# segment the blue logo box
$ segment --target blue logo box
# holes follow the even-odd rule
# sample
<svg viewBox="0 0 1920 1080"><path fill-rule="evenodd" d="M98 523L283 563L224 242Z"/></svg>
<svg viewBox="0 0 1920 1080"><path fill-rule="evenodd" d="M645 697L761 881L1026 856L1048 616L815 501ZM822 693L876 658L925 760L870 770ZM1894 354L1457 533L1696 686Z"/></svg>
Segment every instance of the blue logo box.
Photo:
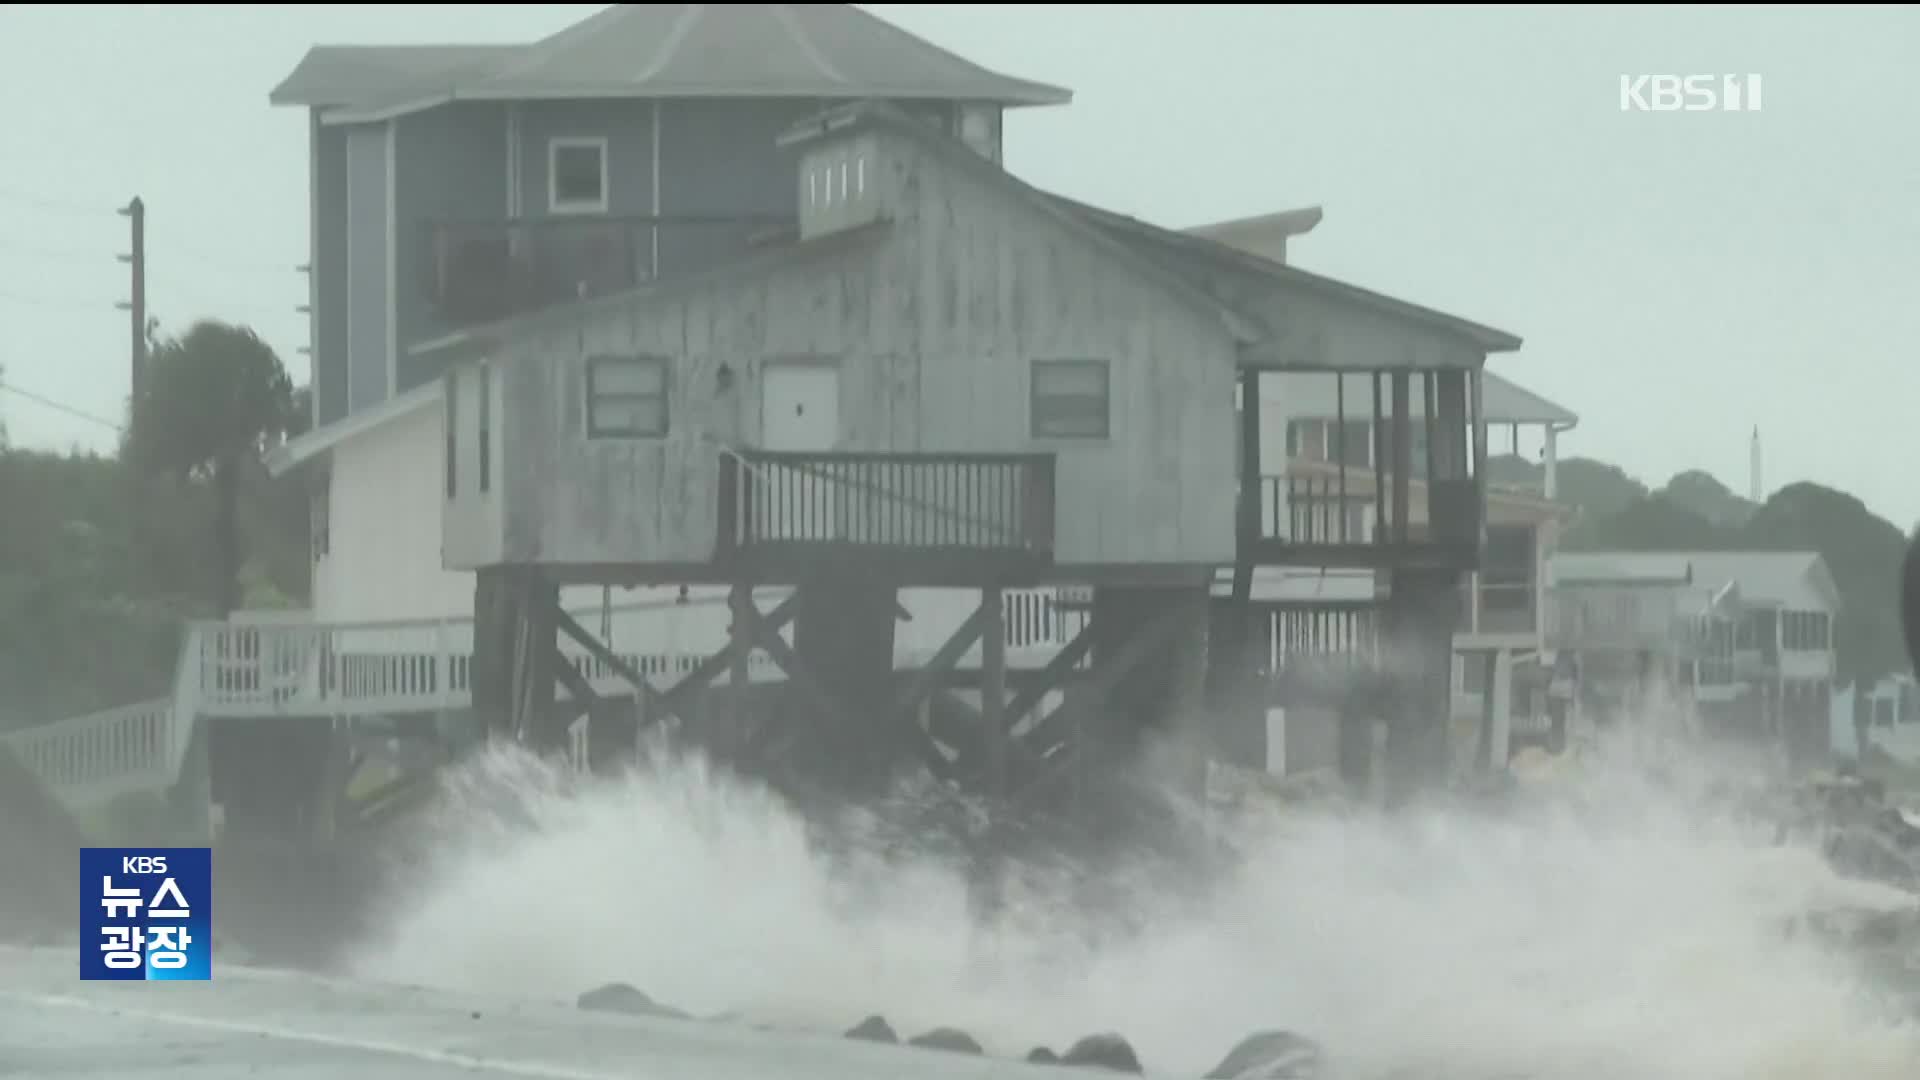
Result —
<svg viewBox="0 0 1920 1080"><path fill-rule="evenodd" d="M80 852L80 976L83 981L162 981L207 980L212 979L211 852L208 848L83 848Z"/></svg>

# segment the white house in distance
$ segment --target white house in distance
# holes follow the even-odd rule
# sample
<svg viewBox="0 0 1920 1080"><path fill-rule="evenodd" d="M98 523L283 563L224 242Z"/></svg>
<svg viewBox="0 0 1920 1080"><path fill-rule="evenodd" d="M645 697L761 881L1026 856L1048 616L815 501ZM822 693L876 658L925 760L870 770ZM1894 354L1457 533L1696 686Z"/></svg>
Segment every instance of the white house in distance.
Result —
<svg viewBox="0 0 1920 1080"><path fill-rule="evenodd" d="M1920 765L1920 685L1910 673L1886 677L1872 687L1857 692L1849 686L1834 692L1830 724L1830 736L1835 755L1841 759L1858 760L1861 754L1860 728L1856 723L1856 704L1862 710L1867 744L1906 766ZM1867 700L1856 703L1856 695L1864 696Z"/></svg>
<svg viewBox="0 0 1920 1080"><path fill-rule="evenodd" d="M1559 555L1554 561L1555 586L1562 613L1557 645L1587 654L1629 644L1616 629L1625 620L1640 627L1633 648L1669 657L1674 666L1663 673L1690 690L1702 720L1730 735L1778 740L1796 761L1814 760L1830 751L1828 728L1836 669L1833 626L1841 605L1839 591L1822 556L1806 551L1677 551L1673 552L1585 552ZM1696 620L1711 615L1732 626L1699 639ZM1663 623L1669 633L1664 648L1658 638ZM1626 596L1658 597L1629 604ZM1582 668L1590 683L1601 673Z"/></svg>

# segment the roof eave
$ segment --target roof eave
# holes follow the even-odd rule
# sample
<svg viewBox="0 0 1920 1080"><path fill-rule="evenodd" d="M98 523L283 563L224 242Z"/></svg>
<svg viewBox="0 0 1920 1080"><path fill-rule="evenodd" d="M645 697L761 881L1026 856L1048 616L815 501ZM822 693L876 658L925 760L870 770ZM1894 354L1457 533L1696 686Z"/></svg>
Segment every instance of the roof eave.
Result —
<svg viewBox="0 0 1920 1080"><path fill-rule="evenodd" d="M265 455L263 461L270 475L275 478L329 453L341 444L409 415L439 399L444 391L442 381L435 379L382 402L276 446Z"/></svg>
<svg viewBox="0 0 1920 1080"><path fill-rule="evenodd" d="M1213 222L1179 230L1189 235L1231 245L1224 237L1235 236L1245 239L1289 239L1308 234L1324 221L1324 209L1319 206L1310 206L1264 214Z"/></svg>
<svg viewBox="0 0 1920 1080"><path fill-rule="evenodd" d="M1076 209L1113 228L1126 230L1149 241L1177 248L1241 270L1332 294L1463 335L1488 354L1517 351L1523 345L1520 337L1443 312L1290 266L1187 231L1170 229L1058 196L1050 196L1072 209Z"/></svg>
<svg viewBox="0 0 1920 1080"><path fill-rule="evenodd" d="M322 114L321 124L327 126L385 122L454 101L457 96L452 90L410 97L403 101L371 106L340 106Z"/></svg>
<svg viewBox="0 0 1920 1080"><path fill-rule="evenodd" d="M322 117L322 123L330 125L383 122L455 101L498 102L586 99L607 100L647 100L667 98L700 98L704 99L769 98L821 99L838 96L846 100L885 98L905 100L988 101L1008 109L1071 104L1072 92L1038 83L1000 94L961 95L948 88L910 87L869 87L830 96L815 88L795 86L744 86L725 88L628 83L624 82L511 87L469 86L419 94L385 104L349 106L333 102L300 100L290 96L269 97L273 104L303 104L336 109Z"/></svg>

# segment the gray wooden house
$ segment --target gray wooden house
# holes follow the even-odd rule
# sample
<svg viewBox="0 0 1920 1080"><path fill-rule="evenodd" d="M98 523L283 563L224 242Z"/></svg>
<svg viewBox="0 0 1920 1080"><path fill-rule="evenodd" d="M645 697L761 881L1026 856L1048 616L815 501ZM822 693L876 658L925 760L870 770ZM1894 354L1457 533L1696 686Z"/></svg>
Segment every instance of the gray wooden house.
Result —
<svg viewBox="0 0 1920 1080"><path fill-rule="evenodd" d="M1070 731L1100 728L1122 750L1169 715L1198 727L1209 627L1233 636L1234 596L1210 616L1209 587L1219 569L1289 561L1406 569L1395 585L1408 629L1448 672L1453 614L1419 612L1450 600L1477 556L1481 513L1471 403L1486 352L1518 343L1494 331L1037 191L935 125L885 102L836 107L781 133L800 207L795 228L719 266L452 335L417 352L447 372L448 464L443 537L449 564L481 573L483 602L501 606L500 651L502 723L527 733L543 724L521 687L551 683L538 661L509 648L514 620L544 628L559 584L591 581L731 583L737 586L739 646L767 648L843 734L832 760L917 753L940 772L963 769L969 747L933 747L906 717L917 701L889 684L893 591L915 585L978 587L987 599L956 641L955 655L986 635L985 706L975 762L994 787L1024 786L1048 774ZM1238 423L1238 402L1266 368L1379 371L1370 411L1405 424L1415 386L1433 415L1423 494L1435 502L1412 513L1407 453L1379 462L1381 522L1432 522L1422 535L1389 527L1368 538L1273 535L1244 513L1250 489L1286 480L1241 473L1240 461L1258 461L1256 415ZM1092 586L1094 617L1067 662L1093 652L1093 669L1058 719L1016 742L1005 733L1032 703L1006 700L993 660L998 588L1037 581ZM746 599L751 585L796 585L797 657Z"/></svg>

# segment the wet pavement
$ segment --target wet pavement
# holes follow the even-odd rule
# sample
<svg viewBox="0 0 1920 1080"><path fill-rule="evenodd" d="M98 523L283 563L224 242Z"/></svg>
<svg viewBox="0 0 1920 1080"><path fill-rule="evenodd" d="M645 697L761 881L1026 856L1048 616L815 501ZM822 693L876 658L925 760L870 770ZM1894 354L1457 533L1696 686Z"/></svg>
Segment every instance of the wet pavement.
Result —
<svg viewBox="0 0 1920 1080"><path fill-rule="evenodd" d="M663 1020L585 1013L566 1002L514 1001L402 987L365 985L285 972L216 968L213 980L199 983L83 983L73 950L0 948L0 1078L218 1080L236 1077L302 1080L354 1075L382 1080L435 1080L455 1076L548 1078L558 1080L894 1080L907 1075L933 1080L1033 1077L1038 1069L1020 1063L861 1043L828 1037L769 1033L708 1022Z"/></svg>

